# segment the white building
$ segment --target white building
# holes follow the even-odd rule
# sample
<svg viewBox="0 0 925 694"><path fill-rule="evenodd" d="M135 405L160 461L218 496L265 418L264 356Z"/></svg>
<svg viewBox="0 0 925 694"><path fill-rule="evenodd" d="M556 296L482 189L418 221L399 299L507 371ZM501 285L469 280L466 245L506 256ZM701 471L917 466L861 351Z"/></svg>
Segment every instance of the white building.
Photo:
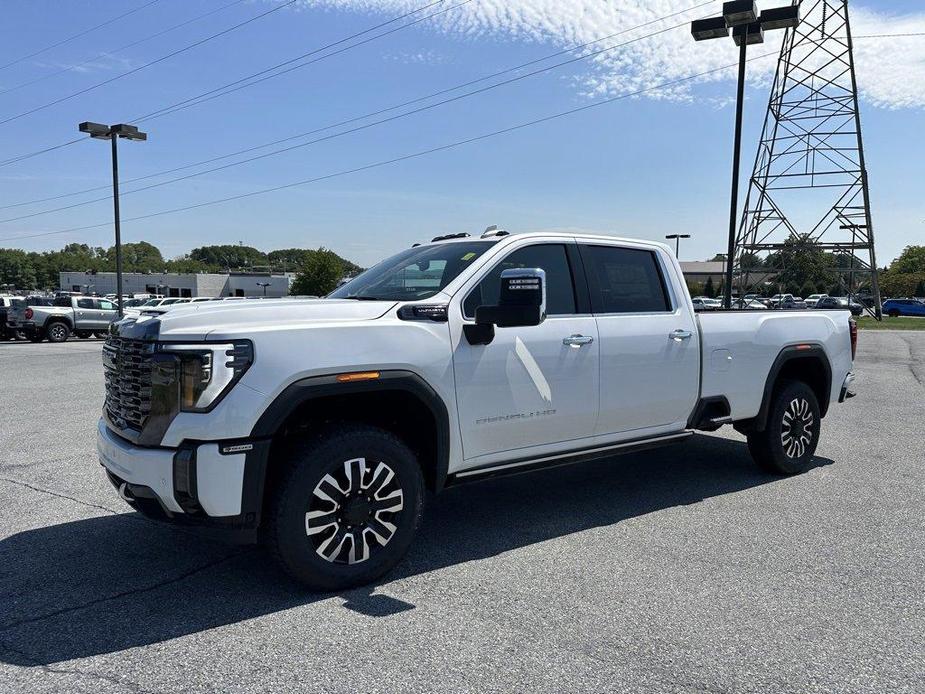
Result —
<svg viewBox="0 0 925 694"><path fill-rule="evenodd" d="M242 297L259 296L280 297L289 295L289 289L295 277L294 273L254 273L123 273L123 293L127 295L142 294L160 294L173 297L220 297L237 296ZM103 295L116 293L116 272L60 272L59 277L59 286L61 290L81 293Z"/></svg>

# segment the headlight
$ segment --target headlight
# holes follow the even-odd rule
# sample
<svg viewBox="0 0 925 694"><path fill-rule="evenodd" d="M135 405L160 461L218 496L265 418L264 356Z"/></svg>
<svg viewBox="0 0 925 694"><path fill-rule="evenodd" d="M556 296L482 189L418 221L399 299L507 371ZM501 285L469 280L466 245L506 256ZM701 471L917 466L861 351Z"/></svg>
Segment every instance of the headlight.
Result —
<svg viewBox="0 0 925 694"><path fill-rule="evenodd" d="M253 344L248 341L234 341L236 342L187 344L161 343L158 351L174 355L178 362L180 409L187 412L207 412L243 375L253 362Z"/></svg>

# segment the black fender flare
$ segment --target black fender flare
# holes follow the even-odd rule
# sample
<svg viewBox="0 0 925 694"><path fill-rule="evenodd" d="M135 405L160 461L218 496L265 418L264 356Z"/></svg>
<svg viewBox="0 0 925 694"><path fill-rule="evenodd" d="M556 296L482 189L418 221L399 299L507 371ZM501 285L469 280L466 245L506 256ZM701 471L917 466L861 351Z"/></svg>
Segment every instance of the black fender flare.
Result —
<svg viewBox="0 0 925 694"><path fill-rule="evenodd" d="M422 377L410 371L402 370L379 371L379 377L375 379L343 382L337 380L337 374L318 376L301 379L292 383L283 390L257 420L251 432L251 439L267 439L275 436L279 428L298 407L311 400L334 395L348 395L392 391L402 391L415 396L430 410L436 423L436 455L434 475L434 491L441 491L448 475L450 432L449 415L446 405L438 394Z"/></svg>
<svg viewBox="0 0 925 694"><path fill-rule="evenodd" d="M799 360L813 359L822 362L825 380L825 397L819 401L821 416L825 416L829 407L832 381L832 373L831 364L827 354L822 346L817 344L803 344L785 347L778 355L771 367L765 384L761 407L757 415L748 425L747 430L763 431L766 426L774 387L783 368L789 363Z"/></svg>

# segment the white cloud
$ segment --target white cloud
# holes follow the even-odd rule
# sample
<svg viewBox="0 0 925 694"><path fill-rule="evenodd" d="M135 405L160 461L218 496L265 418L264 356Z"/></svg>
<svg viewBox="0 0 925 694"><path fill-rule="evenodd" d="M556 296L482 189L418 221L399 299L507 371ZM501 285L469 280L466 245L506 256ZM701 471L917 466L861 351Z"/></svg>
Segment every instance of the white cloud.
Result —
<svg viewBox="0 0 925 694"><path fill-rule="evenodd" d="M697 5L696 0L650 0L642 4L636 0L475 0L430 20L436 30L463 37L491 36L512 41L544 43L560 48L582 44ZM694 42L685 27L591 58L586 73L579 82L582 93L595 97L625 93L734 63L738 54L731 41ZM858 79L863 98L873 105L886 108L925 108L925 36L894 39L857 39L855 51ZM925 32L925 12L901 15L852 3L852 32L857 35ZM422 6L422 0L303 0L305 5L397 15ZM707 6L604 42L603 47L691 19L716 13L722 5L718 0ZM770 58L749 64L749 79L753 84L766 85L773 76L776 60ZM651 98L686 100L697 95L696 83L692 82L650 93ZM780 32L772 32L763 46L753 47L752 55L779 50ZM732 71L722 71L696 80L702 82L729 79ZM448 0L427 13L455 4L455 0Z"/></svg>

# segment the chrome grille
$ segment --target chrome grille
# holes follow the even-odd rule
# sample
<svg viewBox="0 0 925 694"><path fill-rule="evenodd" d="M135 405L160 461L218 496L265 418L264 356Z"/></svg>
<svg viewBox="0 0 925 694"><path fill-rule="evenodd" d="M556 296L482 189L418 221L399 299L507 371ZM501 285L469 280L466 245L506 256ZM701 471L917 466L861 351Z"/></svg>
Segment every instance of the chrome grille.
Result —
<svg viewBox="0 0 925 694"><path fill-rule="evenodd" d="M130 427L140 431L151 410L152 380L152 358L154 345L148 342L109 336L103 348L103 358L106 390L105 409L111 422L121 428Z"/></svg>

